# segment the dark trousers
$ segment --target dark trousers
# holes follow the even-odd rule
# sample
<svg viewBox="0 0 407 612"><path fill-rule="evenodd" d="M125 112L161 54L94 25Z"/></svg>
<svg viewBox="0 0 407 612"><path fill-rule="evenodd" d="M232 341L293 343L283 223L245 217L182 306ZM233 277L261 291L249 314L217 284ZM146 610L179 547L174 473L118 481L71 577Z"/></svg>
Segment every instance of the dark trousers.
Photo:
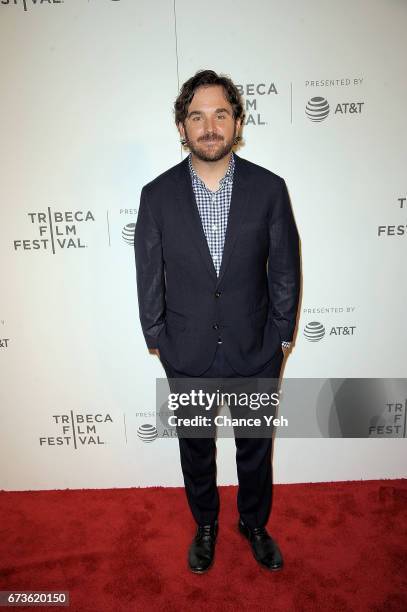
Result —
<svg viewBox="0 0 407 612"><path fill-rule="evenodd" d="M272 438L243 438L235 436L237 473L239 482L237 501L238 510L241 518L250 528L266 526L270 514L272 502L272 467L271 462ZM213 523L217 519L219 511L219 495L216 483L216 442L214 437L202 438L179 438L180 456L186 494L191 511L196 521L200 525ZM222 344L219 344L211 367L200 377L209 378L241 378L230 366L223 351ZM282 350L260 371L256 373L255 378L279 378L283 357ZM185 378L188 376L173 369L170 364L161 360L168 378Z"/></svg>

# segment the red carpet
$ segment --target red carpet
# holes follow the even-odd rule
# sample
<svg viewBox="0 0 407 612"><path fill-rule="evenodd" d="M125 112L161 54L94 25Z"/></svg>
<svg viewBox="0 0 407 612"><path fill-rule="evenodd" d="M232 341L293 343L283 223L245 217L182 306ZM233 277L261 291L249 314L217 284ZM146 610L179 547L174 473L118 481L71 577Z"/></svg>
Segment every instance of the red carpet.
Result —
<svg viewBox="0 0 407 612"><path fill-rule="evenodd" d="M286 565L281 572L269 572L257 565L251 554L248 543L237 533L236 487L221 487L221 508L219 536L214 567L206 575L194 575L186 568L186 552L195 530L182 489L169 488L47 491L33 492L0 492L0 590L65 590L70 592L70 605L69 610L99 612L143 610L174 612L183 610L335 611L391 612L407 610L407 480L395 480L275 486L273 513L268 527L282 549Z"/></svg>

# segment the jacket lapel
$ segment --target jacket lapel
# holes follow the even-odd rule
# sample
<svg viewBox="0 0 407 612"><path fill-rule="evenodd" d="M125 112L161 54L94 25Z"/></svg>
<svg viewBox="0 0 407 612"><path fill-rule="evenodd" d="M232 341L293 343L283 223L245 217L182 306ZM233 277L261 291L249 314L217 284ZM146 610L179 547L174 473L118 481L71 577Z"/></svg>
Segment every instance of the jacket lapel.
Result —
<svg viewBox="0 0 407 612"><path fill-rule="evenodd" d="M239 233L240 228L248 209L249 190L248 185L248 174L247 167L242 159L235 154L235 166L232 193L226 232L220 272L217 281L217 285L219 285L224 275Z"/></svg>
<svg viewBox="0 0 407 612"><path fill-rule="evenodd" d="M188 161L188 156L179 165L178 196L179 201L186 225L189 230L192 241L197 247L202 257L204 263L209 273L216 282L217 277L216 272L209 249L196 202L189 170Z"/></svg>
<svg viewBox="0 0 407 612"><path fill-rule="evenodd" d="M235 154L235 166L232 193L227 226L225 240L219 277L217 277L216 272L203 229L193 189L188 164L188 157L179 164L178 199L186 225L189 229L191 237L200 252L203 261L209 273L218 287L224 275L237 239L240 227L248 208L249 191L248 182L248 171L245 161Z"/></svg>

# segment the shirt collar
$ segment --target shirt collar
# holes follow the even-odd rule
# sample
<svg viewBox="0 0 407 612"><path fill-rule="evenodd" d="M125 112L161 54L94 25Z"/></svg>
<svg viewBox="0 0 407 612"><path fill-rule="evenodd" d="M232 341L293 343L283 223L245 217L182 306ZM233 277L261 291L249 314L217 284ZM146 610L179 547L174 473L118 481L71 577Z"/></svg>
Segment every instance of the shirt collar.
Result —
<svg viewBox="0 0 407 612"><path fill-rule="evenodd" d="M224 183L233 181L233 178L235 166L235 156L232 150L231 156L229 162L228 168L223 178L221 178L219 184L220 184L220 188L223 187ZM189 153L188 160L189 168L191 176L193 182L198 182L203 183L203 182L198 175L193 167L192 162L192 157Z"/></svg>

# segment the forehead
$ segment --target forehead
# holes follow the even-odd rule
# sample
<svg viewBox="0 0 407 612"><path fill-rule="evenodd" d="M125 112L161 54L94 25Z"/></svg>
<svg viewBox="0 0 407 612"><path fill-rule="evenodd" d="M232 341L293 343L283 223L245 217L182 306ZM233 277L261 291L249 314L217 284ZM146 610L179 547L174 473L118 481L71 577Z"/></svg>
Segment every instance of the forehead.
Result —
<svg viewBox="0 0 407 612"><path fill-rule="evenodd" d="M188 112L195 110L202 110L222 107L232 109L231 105L226 97L224 89L221 85L212 85L208 86L200 86L196 91L189 106Z"/></svg>

